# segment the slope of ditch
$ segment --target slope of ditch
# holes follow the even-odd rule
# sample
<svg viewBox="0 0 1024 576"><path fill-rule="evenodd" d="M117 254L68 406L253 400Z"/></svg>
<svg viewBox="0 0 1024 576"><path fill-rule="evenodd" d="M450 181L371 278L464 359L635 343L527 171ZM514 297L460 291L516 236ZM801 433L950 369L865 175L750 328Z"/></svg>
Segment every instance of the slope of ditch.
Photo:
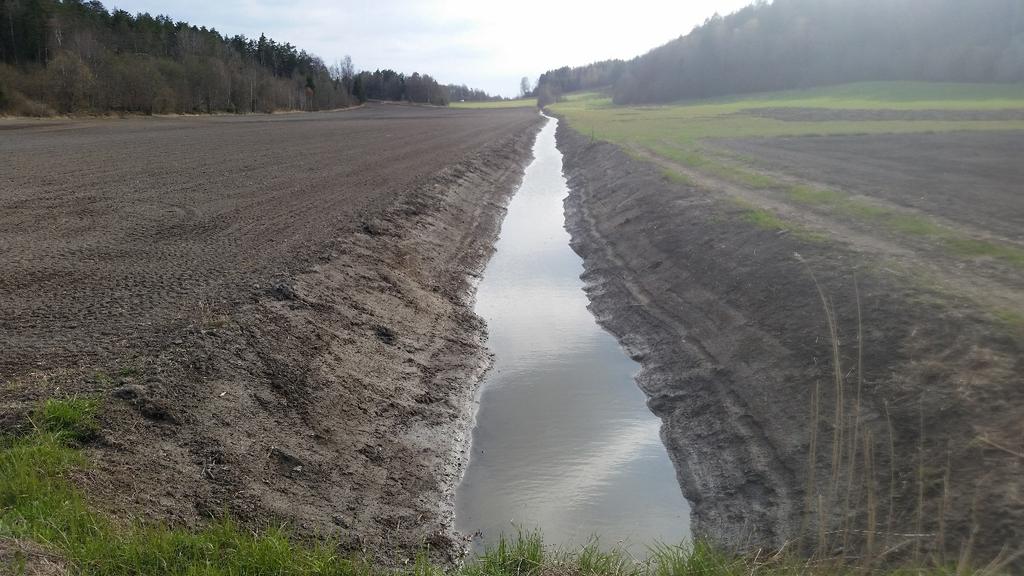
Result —
<svg viewBox="0 0 1024 576"><path fill-rule="evenodd" d="M766 225L749 207L710 187L669 181L657 166L631 157L617 147L560 127L558 137L571 190L566 206L573 247L583 256L592 308L602 323L622 341L643 366L638 381L663 423L662 436L676 462L685 493L693 503L694 532L737 547L797 545L879 556L944 551L953 557L967 544L978 557L990 558L1021 540L1024 514L1020 498L1022 460L1011 448L1021 437L1019 374L1023 357L1019 338L967 301L904 278L855 245ZM834 315L835 334L831 334L829 316Z"/></svg>

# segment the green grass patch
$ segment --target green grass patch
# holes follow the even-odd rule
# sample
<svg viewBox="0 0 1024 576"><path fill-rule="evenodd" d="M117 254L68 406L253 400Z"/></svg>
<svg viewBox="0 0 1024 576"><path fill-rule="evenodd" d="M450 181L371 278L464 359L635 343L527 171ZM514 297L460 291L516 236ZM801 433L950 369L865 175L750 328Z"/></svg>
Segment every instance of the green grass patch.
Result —
<svg viewBox="0 0 1024 576"><path fill-rule="evenodd" d="M835 191L817 188L801 185L791 187L788 191L788 195L795 201L806 204L813 204L830 205L842 203L846 198L843 194Z"/></svg>
<svg viewBox="0 0 1024 576"><path fill-rule="evenodd" d="M867 209L869 215L878 215L889 228L906 235L939 239L952 232L940 226L927 217L911 214L899 213L868 205L856 206L862 210Z"/></svg>
<svg viewBox="0 0 1024 576"><path fill-rule="evenodd" d="M696 148L676 148L670 145L655 145L651 149L655 154L678 163L733 183L759 189L778 188L782 185L776 180L766 175L742 168L732 163L721 162L705 152Z"/></svg>
<svg viewBox="0 0 1024 576"><path fill-rule="evenodd" d="M760 228L770 230L784 230L789 228L785 222L773 214L763 209L749 208L744 213L744 219L748 222Z"/></svg>
<svg viewBox="0 0 1024 576"><path fill-rule="evenodd" d="M502 100L479 102L453 102L448 105L452 108L473 109L494 109L517 108L537 108L537 98L521 98L523 99Z"/></svg>
<svg viewBox="0 0 1024 576"><path fill-rule="evenodd" d="M549 559L544 548L541 535L537 532L521 533L515 538L500 537L498 543L462 571L465 576L484 576L500 574L511 574L534 575L538 574L542 571Z"/></svg>
<svg viewBox="0 0 1024 576"><path fill-rule="evenodd" d="M677 184L686 185L693 185L694 183L690 177L673 170L666 169L662 171L663 176L669 181Z"/></svg>
<svg viewBox="0 0 1024 576"><path fill-rule="evenodd" d="M787 221L770 211L759 208L742 199L734 198L730 201L742 210L741 217L744 222L765 230L779 232L785 231L804 241L819 243L828 240L824 236L794 223Z"/></svg>
<svg viewBox="0 0 1024 576"><path fill-rule="evenodd" d="M1003 261L1020 268L1024 268L1024 250L1010 246L982 240L958 237L947 237L942 240L952 252L965 257L985 257Z"/></svg>
<svg viewBox="0 0 1024 576"><path fill-rule="evenodd" d="M994 310L993 313L997 320L1024 338L1024 313L1016 310L1004 309Z"/></svg>
<svg viewBox="0 0 1024 576"><path fill-rule="evenodd" d="M871 110L887 109L896 110L1000 110L1024 107L1024 84L939 83L927 82L861 82L797 90L752 94L714 99L709 101L723 103L751 103L756 107L796 107Z"/></svg>
<svg viewBox="0 0 1024 576"><path fill-rule="evenodd" d="M46 433L74 442L85 442L96 436L99 430L99 425L96 419L96 414L99 404L97 400L88 398L71 398L67 399L48 399L37 409L32 422Z"/></svg>

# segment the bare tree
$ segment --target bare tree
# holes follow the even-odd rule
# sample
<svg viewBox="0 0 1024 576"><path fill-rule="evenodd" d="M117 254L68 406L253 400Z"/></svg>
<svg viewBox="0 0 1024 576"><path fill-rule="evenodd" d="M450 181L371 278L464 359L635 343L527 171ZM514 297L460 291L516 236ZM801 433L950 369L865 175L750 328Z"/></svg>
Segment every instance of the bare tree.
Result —
<svg viewBox="0 0 1024 576"><path fill-rule="evenodd" d="M340 68L342 81L348 93L352 94L353 81L355 74L354 66L351 58L349 55L345 55L341 62Z"/></svg>

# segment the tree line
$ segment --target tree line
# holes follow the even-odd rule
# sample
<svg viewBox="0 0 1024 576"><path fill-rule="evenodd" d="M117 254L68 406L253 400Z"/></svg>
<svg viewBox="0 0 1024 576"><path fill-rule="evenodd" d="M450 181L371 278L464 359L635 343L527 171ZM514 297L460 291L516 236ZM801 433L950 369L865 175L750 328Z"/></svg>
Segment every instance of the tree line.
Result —
<svg viewBox="0 0 1024 576"><path fill-rule="evenodd" d="M622 75L626 68L627 64L624 60L608 60L579 67L564 67L543 73L539 78L532 95L538 98L538 105L542 107L557 100L562 94L577 91L604 88L614 85Z"/></svg>
<svg viewBox="0 0 1024 576"><path fill-rule="evenodd" d="M277 110L322 110L344 107L370 99L403 100L443 105L449 101L450 87L441 85L429 75L416 73L408 76L391 71L356 72L349 57L328 66L322 59L288 43L279 43L262 35L258 39L220 34L217 30L174 21L166 16L134 15L122 10L109 11L98 1L68 0L0 0L0 112L33 115L82 112L180 113L245 112L271 112ZM488 97L463 86L464 99Z"/></svg>
<svg viewBox="0 0 1024 576"><path fill-rule="evenodd" d="M447 87L450 101L455 102L464 101L469 102L478 101L496 101L504 99L501 96L491 95L482 90L470 88L465 85L448 84Z"/></svg>
<svg viewBox="0 0 1024 576"><path fill-rule="evenodd" d="M502 100L501 96L493 96L482 90L470 88L465 85L443 85L429 75L414 73L408 76L389 69L372 71L363 71L355 75L353 82L353 95L361 101L380 100L405 101L443 106L451 102L466 101L487 101Z"/></svg>
<svg viewBox="0 0 1024 576"><path fill-rule="evenodd" d="M551 94L603 86L609 88L617 104L650 103L873 80L943 81L948 82L1024 82L1024 0L773 0L761 0L729 16L714 16L688 34L620 65L610 62L548 72L538 82L537 94L547 85Z"/></svg>
<svg viewBox="0 0 1024 576"><path fill-rule="evenodd" d="M449 103L449 93L447 87L441 85L433 78L426 74L421 75L417 73L407 76L389 69L370 72L364 71L357 74L353 81L353 93L359 101L376 100L406 101L444 106Z"/></svg>

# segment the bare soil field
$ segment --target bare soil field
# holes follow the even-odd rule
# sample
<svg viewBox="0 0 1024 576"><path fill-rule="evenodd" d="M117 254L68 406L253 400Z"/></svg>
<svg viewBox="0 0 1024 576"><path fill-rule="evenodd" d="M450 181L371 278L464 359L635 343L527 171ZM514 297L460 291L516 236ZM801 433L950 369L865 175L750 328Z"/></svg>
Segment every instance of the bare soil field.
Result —
<svg viewBox="0 0 1024 576"><path fill-rule="evenodd" d="M352 111L278 116L114 119L0 122L0 291L3 295L0 329L1 422L6 429L26 425L25 414L42 398L56 394L91 394L104 398L102 437L89 449L93 466L77 477L97 505L125 517L140 516L191 524L226 512L250 522L286 521L301 534L333 535L353 549L414 551L427 541L439 555L458 551L451 524L452 490L461 473L475 383L488 364L482 324L472 311L471 275L478 273L489 256L505 205L521 176L540 117L531 110L472 111L371 104Z"/></svg>
<svg viewBox="0 0 1024 576"><path fill-rule="evenodd" d="M762 167L853 193L877 198L999 235L1005 239L1024 244L1024 162L1019 161L1024 153L1024 132L960 132L956 133L834 136L761 139L719 142L725 147L753 158Z"/></svg>
<svg viewBox="0 0 1024 576"><path fill-rule="evenodd" d="M983 563L1003 552L1015 553L1024 536L1024 387L1024 333L1015 314L1024 299L1019 267L987 256L953 253L935 236L905 234L821 205L796 202L781 189L762 189L635 150L629 152L561 126L558 135L571 190L565 206L574 248L583 256L593 311L643 366L637 379L663 423L662 433L693 509L695 532L735 546L818 546L877 561L912 554L956 559L964 550ZM1020 133L901 136L805 137L726 143L731 158L787 184L841 189L844 194L902 218L933 218L958 234L1012 247L1020 241Z"/></svg>

